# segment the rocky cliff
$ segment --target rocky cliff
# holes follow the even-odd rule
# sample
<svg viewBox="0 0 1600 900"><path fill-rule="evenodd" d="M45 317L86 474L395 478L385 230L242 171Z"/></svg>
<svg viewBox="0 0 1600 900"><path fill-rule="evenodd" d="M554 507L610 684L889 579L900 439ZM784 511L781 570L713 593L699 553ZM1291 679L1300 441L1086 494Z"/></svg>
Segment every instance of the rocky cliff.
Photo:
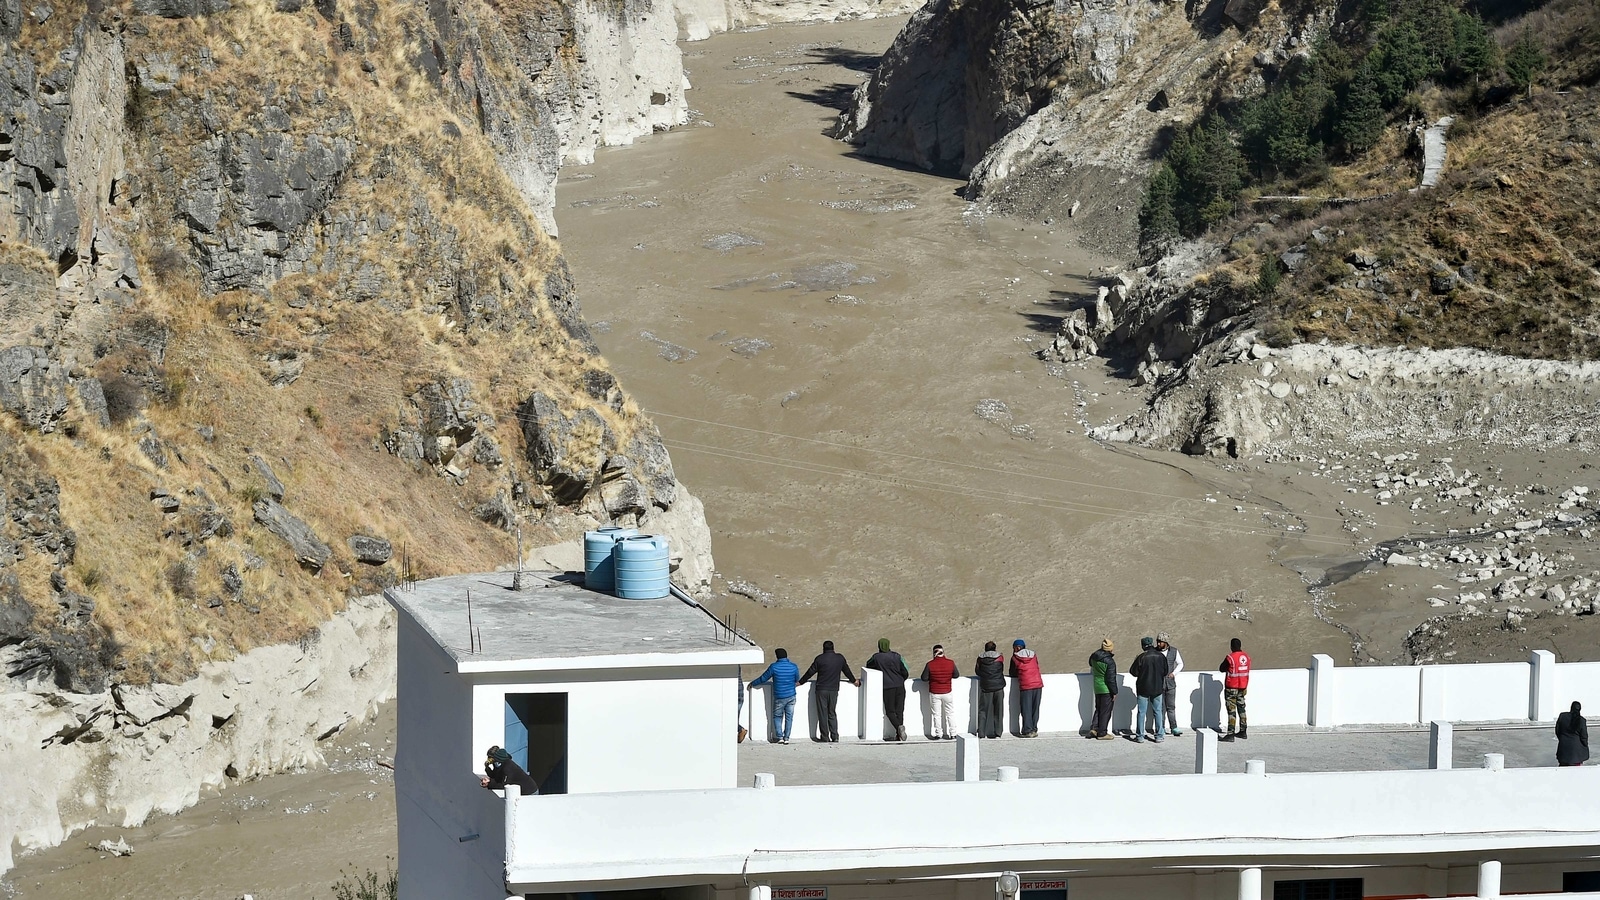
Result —
<svg viewBox="0 0 1600 900"><path fill-rule="evenodd" d="M922 0L674 0L681 38L692 41L703 40L714 34L737 28L772 24L814 21L831 21L907 14L922 6Z"/></svg>
<svg viewBox="0 0 1600 900"><path fill-rule="evenodd" d="M1131 256L1137 240L1136 214L1149 171L1175 126L1195 119L1218 96L1246 96L1261 89L1264 73L1311 45L1333 20L1333 12L1314 3L1253 4L1244 0L1186 4L1161 0L1077 0L1027 4L1000 0L932 0L912 17L871 78L860 87L835 132L867 154L969 178L966 194L1002 211L1037 218L1076 219L1078 239L1094 249Z"/></svg>
<svg viewBox="0 0 1600 900"><path fill-rule="evenodd" d="M509 565L519 529L526 547L557 542L601 521L670 532L682 557L677 579L694 591L710 579L709 538L699 504L677 481L660 436L599 358L553 234L552 197L558 165L684 120L683 79L672 6L643 0L421 3L356 0L66 0L23 7L13 0L0 9L0 449L0 696L54 723L62 706L100 705L30 756L27 771L58 772L59 823L41 805L0 833L49 842L103 810L130 821L193 793L201 781L165 786L154 801L95 787L97 775L155 733L119 700L140 685L182 683L261 647L312 640L347 600L402 578ZM227 777L246 777L308 757L248 750L257 720L220 754L242 758ZM379 699L391 687L380 676L339 694ZM283 722L300 722L296 698L284 695ZM339 701L353 716L367 704Z"/></svg>

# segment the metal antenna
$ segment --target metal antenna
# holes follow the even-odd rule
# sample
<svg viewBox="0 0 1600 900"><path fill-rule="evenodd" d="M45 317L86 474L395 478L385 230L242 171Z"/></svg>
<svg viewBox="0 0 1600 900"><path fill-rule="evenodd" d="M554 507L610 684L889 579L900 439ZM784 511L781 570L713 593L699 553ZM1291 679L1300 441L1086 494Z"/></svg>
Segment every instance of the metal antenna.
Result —
<svg viewBox="0 0 1600 900"><path fill-rule="evenodd" d="M470 588L466 588L466 605L469 633L469 652L476 653L476 641L474 637L475 628L473 622L471 598L471 593Z"/></svg>

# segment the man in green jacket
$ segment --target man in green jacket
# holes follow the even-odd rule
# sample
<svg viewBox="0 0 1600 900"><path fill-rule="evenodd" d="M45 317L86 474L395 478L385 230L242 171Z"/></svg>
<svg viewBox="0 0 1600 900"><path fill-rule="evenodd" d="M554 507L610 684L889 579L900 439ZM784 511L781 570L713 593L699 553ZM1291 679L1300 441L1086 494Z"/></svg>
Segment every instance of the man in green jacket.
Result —
<svg viewBox="0 0 1600 900"><path fill-rule="evenodd" d="M1115 740L1115 735L1111 733L1111 718L1119 686L1115 660L1113 655L1114 643L1107 637L1102 642L1100 649L1091 654L1089 661L1093 681L1094 709L1092 722L1087 737L1103 740Z"/></svg>

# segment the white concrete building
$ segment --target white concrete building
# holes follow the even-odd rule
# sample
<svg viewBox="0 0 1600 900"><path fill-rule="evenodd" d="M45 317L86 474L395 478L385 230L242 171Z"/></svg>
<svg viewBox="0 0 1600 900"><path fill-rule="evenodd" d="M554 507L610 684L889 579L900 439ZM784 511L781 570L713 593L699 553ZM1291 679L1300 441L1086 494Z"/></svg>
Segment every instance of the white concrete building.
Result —
<svg viewBox="0 0 1600 900"><path fill-rule="evenodd" d="M1340 668L1317 656L1306 669L1255 671L1249 697L1251 741L1218 747L1219 685L1208 672L1194 673L1180 683L1181 715L1198 730L1155 747L1075 739L1089 718L1084 675L1047 675L1040 740L982 742L985 757L1017 763L986 770L976 741L885 743L876 679L840 695L841 744L767 745L764 691L743 708L756 743L735 744L737 667L766 661L687 602L622 601L543 580L526 592L509 591L509 574L435 580L389 596L401 612L397 797L400 819L400 883L403 898L482 898L550 894L710 900L988 898L1009 887L1025 900L1118 898L1284 900L1562 894L1600 898L1600 775L1594 768L1554 769L1550 722L1576 698L1600 711L1600 663L1559 663L1542 651L1523 664ZM513 743L525 727L531 772L546 786L561 787L556 757L564 752L566 793L502 798L476 781L487 745ZM802 725L813 725L808 693L801 690ZM467 626L465 592L471 587L474 625Z"/></svg>

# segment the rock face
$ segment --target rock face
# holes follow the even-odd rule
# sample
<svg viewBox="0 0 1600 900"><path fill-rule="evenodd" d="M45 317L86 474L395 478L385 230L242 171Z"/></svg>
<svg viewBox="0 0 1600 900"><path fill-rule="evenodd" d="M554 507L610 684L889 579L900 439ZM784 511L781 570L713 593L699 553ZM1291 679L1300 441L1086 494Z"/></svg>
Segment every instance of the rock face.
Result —
<svg viewBox="0 0 1600 900"><path fill-rule="evenodd" d="M1178 4L1159 0L1093 0L1017 6L998 0L933 0L915 14L840 119L836 134L867 154L969 177L966 195L1019 215L1075 219L1080 239L1093 248L1127 255L1135 248L1139 199L1164 129L1193 120L1217 90L1233 95L1258 89L1264 83L1249 61L1262 54L1272 62L1304 47L1326 28L1332 14L1311 4L1291 4L1243 29L1224 20L1221 5Z"/></svg>
<svg viewBox="0 0 1600 900"><path fill-rule="evenodd" d="M900 15L912 12L922 5L918 0L675 0L674 5L681 39L692 41L703 40L714 34L741 27L804 21L827 21Z"/></svg>
<svg viewBox="0 0 1600 900"><path fill-rule="evenodd" d="M0 793L8 798L0 818L0 871L11 867L13 849L30 850L54 846L91 823L138 825L153 813L174 813L196 802L201 792L294 768L322 764L318 741L351 722L370 719L395 690L394 613L381 596L352 600L347 611L322 625L299 644L259 648L230 662L207 664L197 676L180 684L68 690L42 686L30 690L0 689L0 713L8 724L0 733ZM0 616L4 615L3 589L0 585Z"/></svg>
<svg viewBox="0 0 1600 900"><path fill-rule="evenodd" d="M1298 452L1323 445L1332 433L1351 444L1394 442L1423 445L1465 440L1496 448L1600 447L1600 427L1589 413L1600 400L1600 363L1570 363L1516 359L1473 350L1440 351L1305 345L1270 350L1249 330L1209 344L1152 394L1148 408L1121 425L1093 429L1094 437L1198 454L1231 457ZM1270 364L1271 378L1261 373Z"/></svg>

